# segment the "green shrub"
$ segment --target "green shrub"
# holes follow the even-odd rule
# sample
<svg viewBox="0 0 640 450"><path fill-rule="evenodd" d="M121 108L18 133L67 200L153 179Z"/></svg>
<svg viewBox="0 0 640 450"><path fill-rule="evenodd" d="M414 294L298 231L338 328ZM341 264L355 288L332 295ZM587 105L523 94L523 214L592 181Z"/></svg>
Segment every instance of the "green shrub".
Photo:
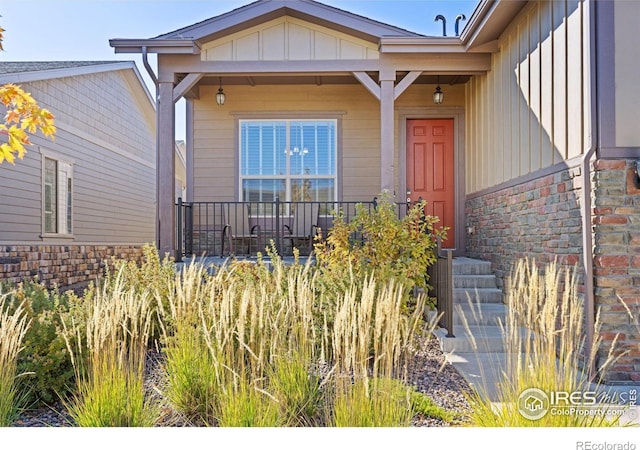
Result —
<svg viewBox="0 0 640 450"><path fill-rule="evenodd" d="M347 290L355 280L361 280L369 274L384 283L392 278L401 283L409 290L415 286L426 288L428 280L427 270L436 260L437 243L436 236L446 237L446 231L434 229L439 218L424 214L424 202L416 204L410 208L405 217L399 218L395 205L386 195L381 195L376 208L372 210L366 208L362 205L357 205L355 217L347 223L342 212L338 211L331 230L327 234L324 240L320 234L315 244L315 255L327 290L339 295Z"/></svg>
<svg viewBox="0 0 640 450"><path fill-rule="evenodd" d="M75 387L73 366L62 333L62 321L71 321L80 306L80 300L72 294L61 294L56 291L50 291L45 286L34 281L26 281L17 285L14 291L6 300L10 309L15 310L19 304L23 304L26 317L31 321L31 326L27 332L23 344L24 348L18 358L18 372L27 374L20 379L21 385L25 391L27 406L38 406L42 404L50 404L59 400Z"/></svg>
<svg viewBox="0 0 640 450"><path fill-rule="evenodd" d="M439 419L448 422L454 421L454 415L436 404L429 396L411 389L410 396L411 407L414 414L423 416L425 417Z"/></svg>

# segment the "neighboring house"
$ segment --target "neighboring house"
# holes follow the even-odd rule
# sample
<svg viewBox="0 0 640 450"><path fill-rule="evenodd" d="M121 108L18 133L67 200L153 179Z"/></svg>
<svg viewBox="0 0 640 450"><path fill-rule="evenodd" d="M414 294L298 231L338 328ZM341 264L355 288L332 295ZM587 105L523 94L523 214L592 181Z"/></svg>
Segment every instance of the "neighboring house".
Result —
<svg viewBox="0 0 640 450"><path fill-rule="evenodd" d="M54 141L40 135L32 136L33 146L28 147L24 159L0 165L0 281L18 281L36 276L48 285L66 286L94 279L103 271L105 261L113 256L135 260L140 259L142 244L156 242L156 185L155 106L152 98L133 62L0 62L0 84L11 83L19 84L36 99L40 106L48 109L54 114L57 131Z"/></svg>
<svg viewBox="0 0 640 450"><path fill-rule="evenodd" d="M175 158L175 201L177 202L179 198L186 200L186 145L184 141L176 141Z"/></svg>
<svg viewBox="0 0 640 450"><path fill-rule="evenodd" d="M634 24L640 16L640 2L482 0L459 37L428 37L308 0L261 0L219 16L149 39L111 39L117 53L158 54L158 169L161 179L174 180L174 102L184 96L187 106L186 168L188 201L237 201L272 198L275 193L295 201L295 187L304 181L316 200L368 200L385 189L399 200L423 198L450 229L447 245L458 254L491 260L499 278L507 275L516 260L528 255L542 262L554 260L581 268L587 338L593 336L596 310L601 311L603 353L619 332L618 347L626 353L609 373L608 381L640 381L640 333L632 320L640 315L640 192L635 161L640 160L640 128L636 124L640 101L637 80L640 40ZM158 208L161 224L175 222L174 186L159 187ZM161 227L158 240L162 252L175 252L175 228ZM434 105L433 94L439 83L445 101ZM223 106L215 101L219 89L227 95Z"/></svg>

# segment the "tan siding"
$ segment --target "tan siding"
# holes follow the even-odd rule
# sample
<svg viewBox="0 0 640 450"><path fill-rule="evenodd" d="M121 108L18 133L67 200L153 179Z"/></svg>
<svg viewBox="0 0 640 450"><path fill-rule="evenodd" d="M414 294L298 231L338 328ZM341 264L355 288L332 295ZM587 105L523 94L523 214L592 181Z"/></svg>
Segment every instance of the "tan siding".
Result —
<svg viewBox="0 0 640 450"><path fill-rule="evenodd" d="M487 188L582 154L586 145L587 133L584 123L589 120L584 104L586 85L584 78L583 55L589 28L585 25L584 2L577 0L563 0L551 2L531 2L516 18L499 39L499 52L492 56L492 70L486 75L476 76L469 83L466 107L468 140L466 161L474 166L467 170L467 193Z"/></svg>
<svg viewBox="0 0 640 450"><path fill-rule="evenodd" d="M510 171L504 180L512 179L519 175L520 162L521 158L520 145L520 138L521 126L519 118L519 105L521 94L517 79L518 57L519 47L517 44L518 34L514 33L508 36L508 44L506 51L509 55L508 75L510 91L510 106L511 128L511 139L510 146L504 150L512 155ZM476 188L480 189L481 187L487 187L483 185L477 185Z"/></svg>
<svg viewBox="0 0 640 450"><path fill-rule="evenodd" d="M41 196L40 191L41 167L40 156L37 151L32 150L27 152L23 160L16 160L15 166L4 162L0 167L0 190L2 194L2 201L0 201L0 242L13 240L15 241L34 240L41 233Z"/></svg>
<svg viewBox="0 0 640 450"><path fill-rule="evenodd" d="M540 15L539 4L536 4L529 16L529 72L528 76L529 80L529 102L530 108L528 117L530 133L530 139L529 143L530 151L529 166L528 170L533 171L537 170L541 168L540 159L540 143L541 121L542 117L541 112L541 94L542 90L540 73L541 69L540 36Z"/></svg>
<svg viewBox="0 0 640 450"><path fill-rule="evenodd" d="M614 11L615 28L614 32L615 40L615 87L611 87L615 93L615 145L619 147L640 147L640 128L638 124L638 111L640 111L640 89L638 89L638 73L640 73L640 35L638 31L638 17L640 17L640 2L635 1L615 2ZM603 118L603 120L610 120L610 118Z"/></svg>
<svg viewBox="0 0 640 450"><path fill-rule="evenodd" d="M338 181L343 193L343 200L358 200L369 199L378 194L380 189L380 121L379 102L361 84L348 85L294 86L259 86L252 87L230 86L225 88L227 103L219 108L213 100L216 87L202 87L200 101L194 101L194 201L226 201L238 199L237 186L238 170L236 166L237 151L236 121L238 117L252 117L263 112L267 118L274 114L289 114L292 119L305 112L322 114L341 113L341 140L339 144L342 157L340 161L342 173ZM396 108L411 108L432 106L431 98L435 85L414 85L407 89L396 101ZM464 105L464 86L444 86L447 106ZM398 142L398 114L395 115L396 146ZM393 162L398 167L399 155L397 150ZM397 167L396 178L400 171Z"/></svg>
<svg viewBox="0 0 640 450"><path fill-rule="evenodd" d="M542 41L540 49L540 64L541 80L540 105L541 123L542 129L540 130L541 148L541 167L546 167L554 164L554 152L552 147L553 135L553 64L552 13L552 7L551 3L544 3L540 5L540 40ZM545 91L549 91L549 95L543 95Z"/></svg>
<svg viewBox="0 0 640 450"><path fill-rule="evenodd" d="M579 0L567 0L569 15L567 22L567 82L568 86L567 95L567 111L569 112L567 150L567 158L572 158L581 154L584 147L583 138L582 119L583 109L583 78L582 55L583 48L582 41L583 30L582 27L582 12L583 2Z"/></svg>
<svg viewBox="0 0 640 450"><path fill-rule="evenodd" d="M567 94L567 80L566 59L567 51L566 2L561 1L559 2L552 2L552 8L554 29L553 34L554 60L553 71L554 79L553 89L554 101L554 114L553 143L557 152L554 157L555 162L561 161L567 157L567 124L568 114L566 98Z"/></svg>
<svg viewBox="0 0 640 450"><path fill-rule="evenodd" d="M23 87L55 114L58 130L54 141L35 136L24 160L17 162L15 166L4 164L0 166L0 189L3 193L3 200L0 204L0 243L45 243L54 241L40 238L42 230L42 176L40 147L45 154L73 161L73 239L56 242L113 244L118 243L145 243L155 241L155 151L154 112L152 104L139 101L145 95L140 86L132 85L125 71L119 71L23 83Z"/></svg>

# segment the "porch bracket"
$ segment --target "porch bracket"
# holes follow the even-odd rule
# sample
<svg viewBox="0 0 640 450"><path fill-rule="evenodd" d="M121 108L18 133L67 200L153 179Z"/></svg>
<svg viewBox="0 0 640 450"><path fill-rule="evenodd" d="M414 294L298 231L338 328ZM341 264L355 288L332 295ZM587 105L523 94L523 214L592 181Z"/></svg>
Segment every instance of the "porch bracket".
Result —
<svg viewBox="0 0 640 450"><path fill-rule="evenodd" d="M381 96L381 90L379 85L365 72L353 72L353 76L380 102Z"/></svg>
<svg viewBox="0 0 640 450"><path fill-rule="evenodd" d="M204 75L203 73L191 73L186 75L184 79L174 88L173 93L173 103L177 102L179 100L201 80Z"/></svg>
<svg viewBox="0 0 640 450"><path fill-rule="evenodd" d="M422 73L421 71L411 71L395 86L394 91L394 100L397 100L400 95L410 86L411 86Z"/></svg>

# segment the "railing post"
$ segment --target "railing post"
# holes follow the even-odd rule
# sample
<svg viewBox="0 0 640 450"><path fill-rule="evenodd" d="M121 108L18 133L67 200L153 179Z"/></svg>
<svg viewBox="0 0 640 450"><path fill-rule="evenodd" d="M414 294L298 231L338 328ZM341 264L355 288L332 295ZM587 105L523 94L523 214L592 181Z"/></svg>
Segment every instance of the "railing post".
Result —
<svg viewBox="0 0 640 450"><path fill-rule="evenodd" d="M280 240L281 235L280 213L280 197L276 195L275 202L275 214L276 218L275 223L275 241L276 249L279 255L282 255L281 246L281 238Z"/></svg>
<svg viewBox="0 0 640 450"><path fill-rule="evenodd" d="M453 267L452 263L453 257L453 250L447 250L447 267L446 274L447 278L446 283L446 298L445 302L446 326L448 333L445 337L455 337L453 330Z"/></svg>
<svg viewBox="0 0 640 450"><path fill-rule="evenodd" d="M193 236L194 232L193 227L193 210L194 206L193 203L188 203L185 209L185 245L185 254L189 255L193 255Z"/></svg>
<svg viewBox="0 0 640 450"><path fill-rule="evenodd" d="M179 197L177 207L177 249L176 262L182 262L183 252L183 237L184 239L183 230L183 222L182 224L183 216L183 202L181 197Z"/></svg>

